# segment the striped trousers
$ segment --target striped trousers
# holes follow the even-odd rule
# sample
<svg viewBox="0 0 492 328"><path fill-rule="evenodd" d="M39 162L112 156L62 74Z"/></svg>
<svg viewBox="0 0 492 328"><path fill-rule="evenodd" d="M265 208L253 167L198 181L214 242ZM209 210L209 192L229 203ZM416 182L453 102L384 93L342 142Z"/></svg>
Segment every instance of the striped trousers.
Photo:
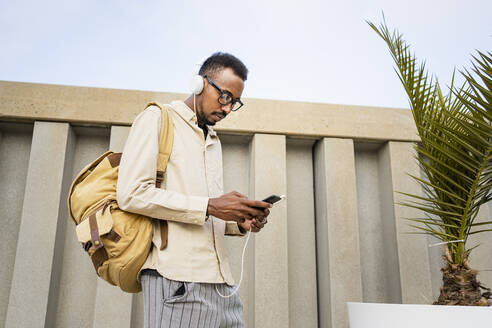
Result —
<svg viewBox="0 0 492 328"><path fill-rule="evenodd" d="M216 285L222 295L228 295L235 289L225 284L217 284L174 281L161 276L156 270L142 270L141 277L142 289L144 301L144 328L229 328L244 327L242 316L242 304L238 293L228 298L223 298L219 296L215 288Z"/></svg>

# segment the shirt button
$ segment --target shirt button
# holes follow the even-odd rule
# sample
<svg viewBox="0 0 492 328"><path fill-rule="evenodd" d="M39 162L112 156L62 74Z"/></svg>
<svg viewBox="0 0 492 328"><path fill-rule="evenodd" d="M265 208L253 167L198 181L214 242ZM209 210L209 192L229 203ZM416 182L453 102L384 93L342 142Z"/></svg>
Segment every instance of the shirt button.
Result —
<svg viewBox="0 0 492 328"><path fill-rule="evenodd" d="M197 223L199 221L196 219L192 222Z"/></svg>

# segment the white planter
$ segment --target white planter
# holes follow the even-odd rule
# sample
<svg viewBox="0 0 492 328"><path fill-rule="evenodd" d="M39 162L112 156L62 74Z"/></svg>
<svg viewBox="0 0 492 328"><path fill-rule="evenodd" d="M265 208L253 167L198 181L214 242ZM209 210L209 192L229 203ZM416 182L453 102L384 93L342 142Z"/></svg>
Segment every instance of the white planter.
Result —
<svg viewBox="0 0 492 328"><path fill-rule="evenodd" d="M350 328L435 328L439 327L452 328L457 328L492 327L492 307L466 306L415 305L413 304L391 304L369 303L362 303L348 302L348 308Z"/></svg>

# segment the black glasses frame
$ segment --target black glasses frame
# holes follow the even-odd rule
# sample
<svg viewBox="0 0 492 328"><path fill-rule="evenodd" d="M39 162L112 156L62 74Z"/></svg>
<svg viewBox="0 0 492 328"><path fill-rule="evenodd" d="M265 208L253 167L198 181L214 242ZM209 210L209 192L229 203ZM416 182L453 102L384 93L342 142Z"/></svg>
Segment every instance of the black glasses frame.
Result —
<svg viewBox="0 0 492 328"><path fill-rule="evenodd" d="M231 111L236 111L240 109L244 104L242 102L239 98L234 99L233 95L229 91L225 91L223 90L218 86L216 84L213 80L206 75L204 75L204 76L207 80L214 88L218 90L220 94L218 98L218 102L222 105L227 105L232 104L231 107ZM231 100L226 102L225 103L221 101L222 97L224 94L229 96ZM234 105L237 103L241 104L238 108L234 109Z"/></svg>

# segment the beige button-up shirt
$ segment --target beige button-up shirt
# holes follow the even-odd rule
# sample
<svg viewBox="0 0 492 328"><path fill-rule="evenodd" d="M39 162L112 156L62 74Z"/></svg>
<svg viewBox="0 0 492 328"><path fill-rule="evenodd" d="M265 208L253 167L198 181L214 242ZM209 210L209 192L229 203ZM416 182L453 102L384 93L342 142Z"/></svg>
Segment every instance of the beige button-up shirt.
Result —
<svg viewBox="0 0 492 328"><path fill-rule="evenodd" d="M197 124L196 114L182 101L173 101L171 107L170 114L174 123L174 140L172 150L161 187L157 188L155 183L158 153L158 143L161 125L161 110L153 105L138 115L133 123L121 158L117 188L117 201L121 209L155 218L153 222L153 244L149 255L142 269L148 268L155 269L166 278L179 281L234 284L224 245L224 235L242 235L235 222L227 222L211 216L206 220L206 213L209 197L217 197L223 194L222 150L218 136L212 128L208 127L208 135L206 141L202 130ZM168 220L168 242L165 250L160 250L161 240L158 219Z"/></svg>

